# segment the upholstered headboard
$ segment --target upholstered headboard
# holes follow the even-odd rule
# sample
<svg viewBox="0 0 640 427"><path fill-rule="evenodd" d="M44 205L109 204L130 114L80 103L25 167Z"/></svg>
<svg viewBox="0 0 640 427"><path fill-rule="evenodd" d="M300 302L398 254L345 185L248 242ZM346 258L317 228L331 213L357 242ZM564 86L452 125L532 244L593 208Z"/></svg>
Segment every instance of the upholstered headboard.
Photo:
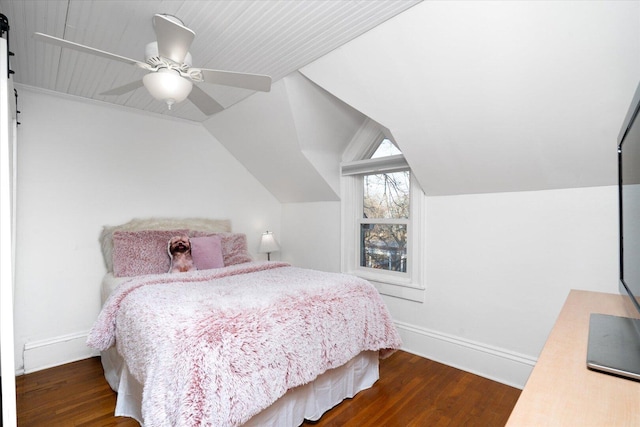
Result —
<svg viewBox="0 0 640 427"><path fill-rule="evenodd" d="M113 272L113 233L117 231L167 230L185 229L192 232L209 233L216 233L231 232L231 224L230 220L225 220L201 218L135 218L128 222L120 225L112 226L104 226L99 238L106 267L108 272Z"/></svg>

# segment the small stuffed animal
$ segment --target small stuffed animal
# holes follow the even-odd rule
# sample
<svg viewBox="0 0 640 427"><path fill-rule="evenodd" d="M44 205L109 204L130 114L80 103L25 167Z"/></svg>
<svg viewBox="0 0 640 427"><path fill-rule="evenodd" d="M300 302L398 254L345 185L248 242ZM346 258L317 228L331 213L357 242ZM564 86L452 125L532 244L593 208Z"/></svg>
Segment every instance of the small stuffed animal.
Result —
<svg viewBox="0 0 640 427"><path fill-rule="evenodd" d="M171 237L168 243L168 253L171 259L171 263L169 273L184 272L195 270L197 270L193 262L191 251L191 244L188 236L182 235Z"/></svg>

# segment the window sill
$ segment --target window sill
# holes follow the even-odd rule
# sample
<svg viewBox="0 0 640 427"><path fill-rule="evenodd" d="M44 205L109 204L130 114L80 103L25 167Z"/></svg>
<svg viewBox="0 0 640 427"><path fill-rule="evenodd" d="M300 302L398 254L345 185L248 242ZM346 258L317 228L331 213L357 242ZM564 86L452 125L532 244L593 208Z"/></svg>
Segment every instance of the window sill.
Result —
<svg viewBox="0 0 640 427"><path fill-rule="evenodd" d="M390 277L381 277L381 275L375 275L356 270L349 273L371 282L381 294L394 297L421 303L425 302L425 288L409 281L409 280Z"/></svg>
<svg viewBox="0 0 640 427"><path fill-rule="evenodd" d="M369 280L377 289L381 294L416 302L423 303L425 299L425 289L413 286L404 286L391 283L388 283Z"/></svg>

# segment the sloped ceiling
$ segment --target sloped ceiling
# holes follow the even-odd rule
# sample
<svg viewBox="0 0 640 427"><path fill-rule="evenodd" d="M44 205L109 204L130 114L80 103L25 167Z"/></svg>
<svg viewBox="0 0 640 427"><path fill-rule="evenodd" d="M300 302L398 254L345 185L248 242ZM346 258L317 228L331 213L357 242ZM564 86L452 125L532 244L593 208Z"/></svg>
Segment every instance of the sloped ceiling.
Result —
<svg viewBox="0 0 640 427"><path fill-rule="evenodd" d="M339 160L341 154L365 120L365 116L325 92L297 73L293 73L276 83L269 94L259 93L232 107L215 115L203 123L206 129L216 138L282 203L297 202L338 201L340 197L339 176Z"/></svg>
<svg viewBox="0 0 640 427"><path fill-rule="evenodd" d="M301 73L344 102L390 129L427 196L541 190L612 185L617 183L616 149L618 132L640 77L640 2L423 2L301 69Z"/></svg>
<svg viewBox="0 0 640 427"><path fill-rule="evenodd" d="M363 114L347 105L297 72L283 79L287 91L291 112L295 127L299 149L332 189L336 195L340 195L340 164L344 150L365 122L367 118Z"/></svg>
<svg viewBox="0 0 640 427"><path fill-rule="evenodd" d="M256 0L246 1L222 0L208 1L186 0L173 1L157 0L114 1L98 0L0 0L0 12L8 17L10 26L10 49L17 55L10 61L16 83L201 122L208 118L187 100L169 111L164 103L154 100L143 87L121 96L102 96L101 92L141 79L145 72L137 67L47 44L33 39L33 32L41 32L133 59L144 60L144 46L155 39L151 17L156 13L172 14L180 19L197 34L190 50L194 66L208 68L270 75L275 83L287 75L416 4L416 0L337 1L331 0ZM231 106L255 92L209 84L198 85L225 107Z"/></svg>
<svg viewBox="0 0 640 427"><path fill-rule="evenodd" d="M10 18L16 82L200 122L282 202L308 202L338 199L339 156L361 119L367 117L390 130L421 185L428 196L539 190L616 184L616 136L640 75L640 2L613 1L497 2L299 1L129 1L0 1L0 10ZM158 11L177 15L197 33L192 52L195 63L204 67L271 74L275 82L271 93L254 93L210 85L205 89L229 108L207 119L187 102L169 112L142 89L112 100L96 94L132 80L136 71L107 61L34 42L29 35L38 30L138 59L145 42L154 39L150 16Z"/></svg>

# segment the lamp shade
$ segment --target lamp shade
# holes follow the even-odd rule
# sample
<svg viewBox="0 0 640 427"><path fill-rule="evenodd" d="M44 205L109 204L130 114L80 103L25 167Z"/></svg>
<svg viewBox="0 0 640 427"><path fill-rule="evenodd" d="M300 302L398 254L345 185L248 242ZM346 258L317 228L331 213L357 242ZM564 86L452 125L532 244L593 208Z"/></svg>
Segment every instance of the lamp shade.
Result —
<svg viewBox="0 0 640 427"><path fill-rule="evenodd" d="M166 102L170 110L173 103L179 103L185 100L192 90L193 82L180 76L177 72L166 69L162 69L157 72L146 74L143 78L143 84L149 92L155 99Z"/></svg>
<svg viewBox="0 0 640 427"><path fill-rule="evenodd" d="M280 248L279 245L275 239L272 232L268 231L262 234L261 240L258 251L260 253L269 253L279 251Z"/></svg>

